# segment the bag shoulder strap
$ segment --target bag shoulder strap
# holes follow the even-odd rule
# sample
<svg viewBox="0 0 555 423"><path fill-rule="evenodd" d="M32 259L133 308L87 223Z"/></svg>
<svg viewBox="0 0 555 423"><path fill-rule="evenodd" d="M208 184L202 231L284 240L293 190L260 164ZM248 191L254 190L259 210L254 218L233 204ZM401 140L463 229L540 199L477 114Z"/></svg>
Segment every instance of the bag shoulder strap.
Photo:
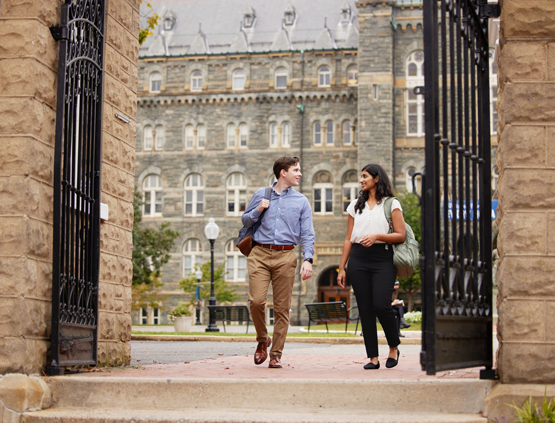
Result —
<svg viewBox="0 0 555 423"><path fill-rule="evenodd" d="M398 199L395 197L388 197L388 198L384 200L384 212L386 219L390 225L391 226L392 205L394 199Z"/></svg>
<svg viewBox="0 0 555 423"><path fill-rule="evenodd" d="M264 209L262 213L260 215L258 219L258 220L253 227L253 235L261 224L262 223L262 219L264 215L268 209ZM266 186L265 191L264 199L270 200L271 198L271 192L273 188L274 187L267 187Z"/></svg>

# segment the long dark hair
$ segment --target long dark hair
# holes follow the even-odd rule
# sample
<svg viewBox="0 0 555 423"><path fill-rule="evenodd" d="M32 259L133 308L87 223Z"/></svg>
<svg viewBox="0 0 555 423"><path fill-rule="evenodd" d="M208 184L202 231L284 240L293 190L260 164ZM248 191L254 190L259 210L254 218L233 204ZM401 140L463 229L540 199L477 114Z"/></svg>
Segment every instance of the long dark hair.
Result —
<svg viewBox="0 0 555 423"><path fill-rule="evenodd" d="M390 197L394 196L392 185L383 167L377 164L368 164L361 170L361 174L364 171L368 172L374 179L379 176L377 183L375 196L378 203L384 198ZM360 214L364 208L369 197L369 191L361 191L356 204L355 205L355 214L358 210Z"/></svg>

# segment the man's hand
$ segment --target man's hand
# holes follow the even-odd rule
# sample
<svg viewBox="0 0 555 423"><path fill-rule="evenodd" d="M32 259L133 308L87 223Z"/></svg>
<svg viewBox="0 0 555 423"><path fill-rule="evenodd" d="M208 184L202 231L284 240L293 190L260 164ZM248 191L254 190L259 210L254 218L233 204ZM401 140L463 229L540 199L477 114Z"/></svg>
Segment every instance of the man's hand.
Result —
<svg viewBox="0 0 555 423"><path fill-rule="evenodd" d="M262 213L263 211L269 207L270 203L270 201L266 199L262 199L260 203L258 207L257 206L258 211Z"/></svg>
<svg viewBox="0 0 555 423"><path fill-rule="evenodd" d="M309 279L312 275L312 265L310 262L306 261L304 261L300 271L300 275L302 276L302 280L304 280Z"/></svg>

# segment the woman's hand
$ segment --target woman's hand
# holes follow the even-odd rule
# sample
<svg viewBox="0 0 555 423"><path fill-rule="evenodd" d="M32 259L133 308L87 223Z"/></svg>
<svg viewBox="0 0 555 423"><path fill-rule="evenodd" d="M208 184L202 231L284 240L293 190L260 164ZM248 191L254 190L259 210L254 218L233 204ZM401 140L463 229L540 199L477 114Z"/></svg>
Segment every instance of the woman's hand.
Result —
<svg viewBox="0 0 555 423"><path fill-rule="evenodd" d="M368 247L374 244L378 239L379 234L371 234L365 236L361 239L360 244L364 246L364 247Z"/></svg>
<svg viewBox="0 0 555 423"><path fill-rule="evenodd" d="M341 288L345 288L346 275L345 270L344 268L340 268L338 274L337 280L338 284Z"/></svg>

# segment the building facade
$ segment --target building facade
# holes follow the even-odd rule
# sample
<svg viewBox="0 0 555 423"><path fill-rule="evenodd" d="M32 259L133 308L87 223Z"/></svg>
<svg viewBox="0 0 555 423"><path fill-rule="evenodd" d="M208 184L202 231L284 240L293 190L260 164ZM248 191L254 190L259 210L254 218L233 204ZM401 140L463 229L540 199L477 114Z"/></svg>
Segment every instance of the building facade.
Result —
<svg viewBox="0 0 555 423"><path fill-rule="evenodd" d="M275 158L285 155L300 157L303 176L299 189L312 203L316 239L313 277L309 281L296 280L292 306L292 322L306 322L305 302L343 300L354 306L351 289L339 289L335 280L347 224L346 206L358 195L360 169L367 163L379 163L386 169L398 192L412 189L411 176L424 168L424 97L413 93L416 86L423 86L423 62L422 9L420 1L390 1L318 0L318 8L309 0L229 0L159 1L151 1L152 9L143 8L143 14L156 13L162 17L159 26L139 51L139 67L135 183L144 194L143 224L147 226L169 221L180 234L170 261L163 269L164 291L169 297L159 310L144 310L134 316L134 322L163 323L167 312L183 295L178 282L194 270L195 265L210 259L210 246L202 230L212 216L221 229L215 244L216 265L225 263L227 279L242 297L237 302L247 304L247 261L234 246L241 223L240 217L255 190L273 183L272 165ZM495 107L492 103L492 127L496 127ZM268 296L269 322L273 300Z"/></svg>

